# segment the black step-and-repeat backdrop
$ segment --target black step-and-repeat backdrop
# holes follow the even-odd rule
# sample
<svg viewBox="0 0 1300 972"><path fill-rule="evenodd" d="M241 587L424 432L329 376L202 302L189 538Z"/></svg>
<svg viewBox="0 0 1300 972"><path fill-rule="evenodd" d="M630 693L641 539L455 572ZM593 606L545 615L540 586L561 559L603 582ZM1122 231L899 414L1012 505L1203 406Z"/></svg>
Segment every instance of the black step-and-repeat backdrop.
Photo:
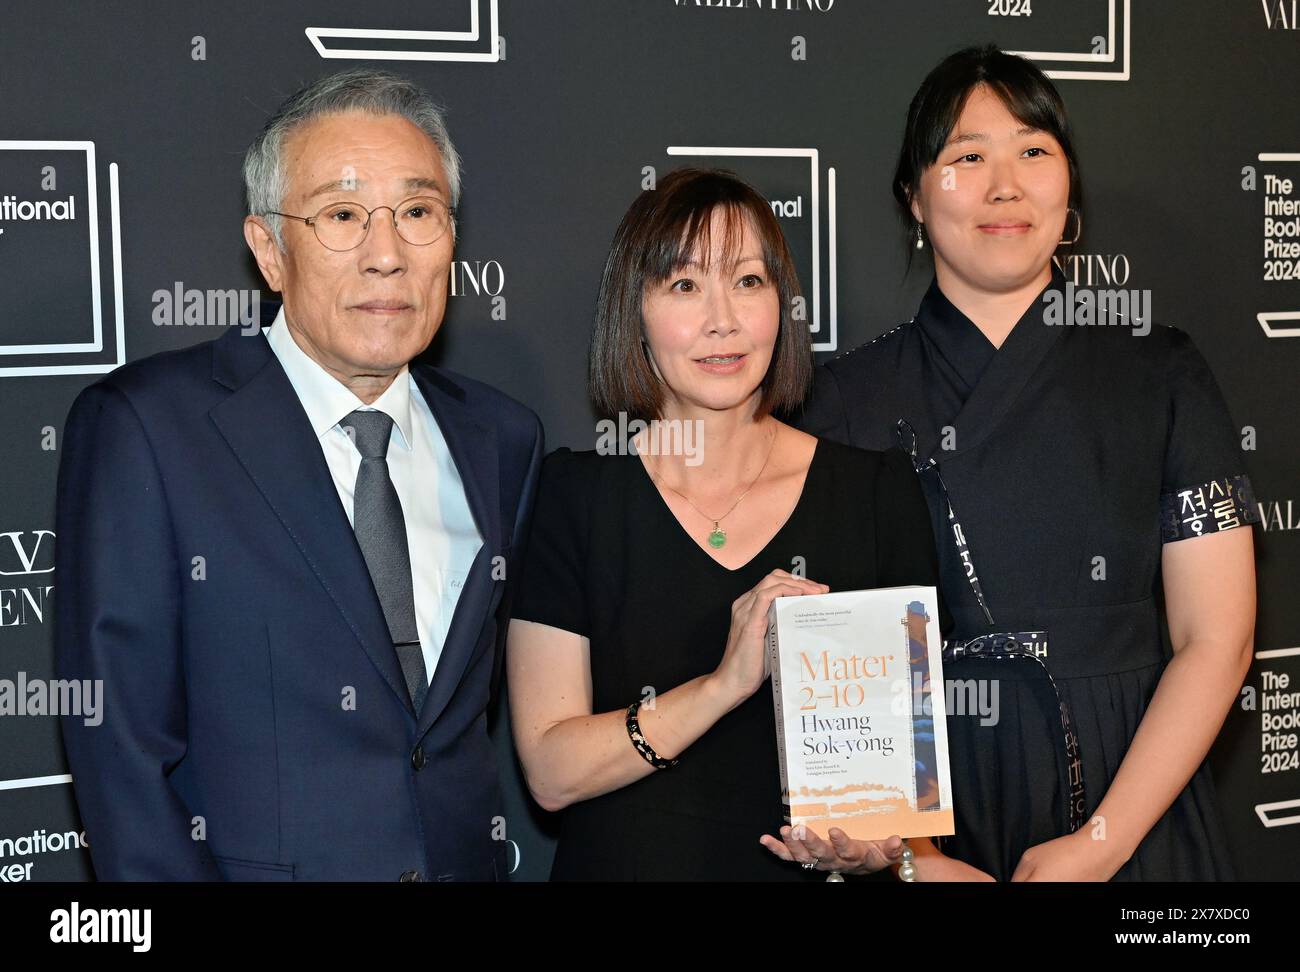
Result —
<svg viewBox="0 0 1300 972"><path fill-rule="evenodd" d="M1086 247L1062 267L1080 285L1150 291L1154 319L1188 330L1213 366L1241 432L1262 518L1256 663L1212 756L1233 852L1241 877L1300 878L1300 443L1295 396L1300 341L1300 5L1294 0L481 0L101 3L6 0L0 12L0 739L0 875L5 881L74 879L91 875L56 718L43 703L53 678L54 494L63 421L78 390L123 362L216 337L222 327L249 326L266 292L242 240L241 155L272 109L304 82L354 64L385 66L418 80L448 106L452 135L465 161L465 187L448 317L430 353L439 363L494 384L533 407L545 421L549 446L594 447L599 432L584 389L589 326L606 247L621 214L648 178L685 163L726 165L754 182L773 203L799 262L817 354L833 356L910 317L930 276L924 262L908 270L889 187L908 99L929 68L955 48L989 41L1037 60L1058 81L1074 121L1087 193ZM528 800L516 770L503 711L494 726L504 763L515 879L544 879L550 867L552 822Z"/></svg>

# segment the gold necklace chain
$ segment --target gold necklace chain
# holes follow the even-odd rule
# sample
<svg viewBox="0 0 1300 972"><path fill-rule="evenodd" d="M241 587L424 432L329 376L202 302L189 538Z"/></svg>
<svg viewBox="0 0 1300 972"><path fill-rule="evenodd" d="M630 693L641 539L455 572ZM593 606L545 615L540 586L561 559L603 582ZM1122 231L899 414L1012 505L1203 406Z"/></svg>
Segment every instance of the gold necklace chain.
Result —
<svg viewBox="0 0 1300 972"><path fill-rule="evenodd" d="M688 496L670 485L652 470L651 474L653 480L673 492L684 500L702 517L713 522L714 526L707 539L708 544L715 549L723 548L727 539L727 533L720 528L720 522L735 510L752 489L765 470L772 454L779 427L774 425L774 429L764 461L759 471L740 496L725 513L718 517L710 516L698 508Z"/></svg>

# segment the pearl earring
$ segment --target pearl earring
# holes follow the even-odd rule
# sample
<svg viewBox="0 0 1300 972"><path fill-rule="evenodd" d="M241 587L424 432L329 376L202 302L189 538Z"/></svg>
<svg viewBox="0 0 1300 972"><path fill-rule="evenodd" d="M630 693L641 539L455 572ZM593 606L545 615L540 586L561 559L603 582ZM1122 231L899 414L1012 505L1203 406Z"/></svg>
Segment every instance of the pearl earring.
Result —
<svg viewBox="0 0 1300 972"><path fill-rule="evenodd" d="M916 237L915 246L918 251L924 248L924 240L923 238L921 224L918 222L916 229Z"/></svg>

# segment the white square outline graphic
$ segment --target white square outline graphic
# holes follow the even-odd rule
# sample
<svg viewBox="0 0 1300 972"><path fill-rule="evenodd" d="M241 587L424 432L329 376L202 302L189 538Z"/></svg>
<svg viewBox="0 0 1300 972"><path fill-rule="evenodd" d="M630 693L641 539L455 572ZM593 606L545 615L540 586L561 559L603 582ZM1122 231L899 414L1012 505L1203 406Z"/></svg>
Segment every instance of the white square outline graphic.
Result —
<svg viewBox="0 0 1300 972"><path fill-rule="evenodd" d="M1256 805L1254 809L1262 825L1266 828L1272 828L1290 825L1300 824L1300 799L1290 800ZM1289 813L1274 813L1277 811L1293 811Z"/></svg>
<svg viewBox="0 0 1300 972"><path fill-rule="evenodd" d="M68 774L39 777L25 778L6 780L0 780L0 791L24 789L53 785L67 784L72 783L72 776Z"/></svg>
<svg viewBox="0 0 1300 972"><path fill-rule="evenodd" d="M812 212L812 282L813 314L809 329L812 334L821 334L820 221L820 185L819 150L810 148L732 147L669 146L666 151L669 156L808 158L810 165ZM827 170L828 238L828 340L823 342L814 341L812 351L837 351L837 269L836 170L832 167Z"/></svg>
<svg viewBox="0 0 1300 972"><path fill-rule="evenodd" d="M75 353L98 352L103 350L101 298L102 294L99 267L98 210L94 142L86 141L6 140L0 142L0 151L81 151L86 153L87 198L92 301L93 341L88 343L9 345L0 344L0 355L25 355L45 353Z"/></svg>
<svg viewBox="0 0 1300 972"><path fill-rule="evenodd" d="M87 154L87 189L90 226L90 240L94 339L92 343L52 345L14 345L0 346L0 355L94 353L103 351L102 293L99 269L99 225L95 150L93 141L59 140L0 140L0 149L45 150L84 150ZM0 367L0 376L45 376L107 373L125 363L124 309L123 304L119 171L117 163L109 163L109 177L115 333L115 361L93 364L20 366Z"/></svg>
<svg viewBox="0 0 1300 972"><path fill-rule="evenodd" d="M1300 311L1286 311L1282 312L1257 312L1257 320L1267 338L1300 337L1300 324L1290 327L1274 327L1273 322L1293 321L1300 322ZM1256 159L1260 162L1300 162L1300 152L1294 153L1259 153Z"/></svg>
<svg viewBox="0 0 1300 972"><path fill-rule="evenodd" d="M376 50L353 48L325 48L321 38L369 39L472 42L480 40L480 6L486 0L468 0L470 7L470 26L468 30L418 30L306 27L305 33L321 58L352 58L378 60L454 61L469 62L496 62L500 60L497 39L499 35L498 0L489 0L489 30L492 41L492 50L484 52L425 50Z"/></svg>
<svg viewBox="0 0 1300 972"><path fill-rule="evenodd" d="M1024 51L1006 51L1032 60L1042 62L1065 62L1114 63L1116 46L1116 0L1108 0L1108 32L1107 51L1104 55L1088 52ZM1123 0L1123 58L1122 67L1114 71L1100 71L1053 69L1044 68L1044 73L1053 79L1087 80L1113 80L1126 81L1130 79L1131 27L1131 0Z"/></svg>

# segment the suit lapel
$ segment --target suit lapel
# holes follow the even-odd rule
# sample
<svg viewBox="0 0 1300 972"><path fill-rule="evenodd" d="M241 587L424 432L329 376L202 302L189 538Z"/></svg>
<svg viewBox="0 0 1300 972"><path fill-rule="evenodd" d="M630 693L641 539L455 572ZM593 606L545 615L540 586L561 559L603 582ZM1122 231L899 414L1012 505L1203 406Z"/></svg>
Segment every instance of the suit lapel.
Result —
<svg viewBox="0 0 1300 972"><path fill-rule="evenodd" d="M213 378L233 392L208 414L302 554L346 624L399 701L414 717L400 666L370 575L314 432L286 374L262 335L245 336L234 328L214 345ZM494 428L476 420L464 402L463 389L428 365L412 364L412 372L447 443L465 489L467 501L483 541L457 603L435 673L418 719L420 734L445 710L473 655L494 592L493 559L503 553L497 442Z"/></svg>
<svg viewBox="0 0 1300 972"><path fill-rule="evenodd" d="M430 366L412 364L412 373L445 439L465 489L466 498L483 543L473 563L457 603L435 672L419 716L418 733L423 735L445 709L475 652L494 590L493 559L503 552L499 491L498 446L494 428L477 420L465 405L463 389Z"/></svg>
<svg viewBox="0 0 1300 972"><path fill-rule="evenodd" d="M363 556L337 492L324 455L291 383L262 335L245 336L233 329L215 344L213 378L234 392L209 412L210 417L296 545L355 637L403 706L415 717L391 638Z"/></svg>

